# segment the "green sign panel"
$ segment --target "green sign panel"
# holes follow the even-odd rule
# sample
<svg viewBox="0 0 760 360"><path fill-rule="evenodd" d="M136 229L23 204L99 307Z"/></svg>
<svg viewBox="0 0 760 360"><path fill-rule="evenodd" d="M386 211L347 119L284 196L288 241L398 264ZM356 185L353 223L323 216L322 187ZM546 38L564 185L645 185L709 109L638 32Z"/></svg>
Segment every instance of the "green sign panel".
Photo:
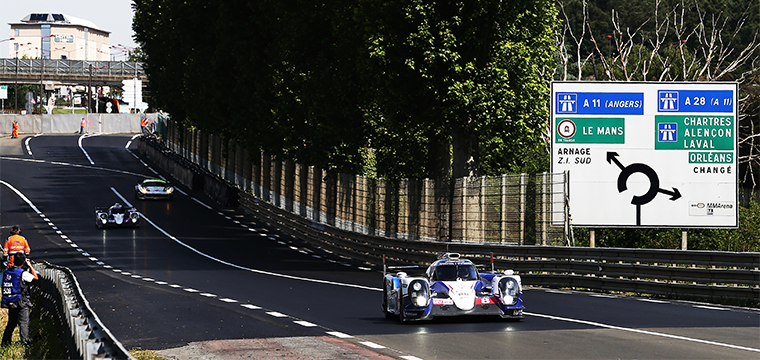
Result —
<svg viewBox="0 0 760 360"><path fill-rule="evenodd" d="M706 151L721 150L733 150L735 145L734 122L734 116L700 116L678 115L657 115L655 119L655 150L702 150ZM701 161L694 161L701 164Z"/></svg>
<svg viewBox="0 0 760 360"><path fill-rule="evenodd" d="M625 118L556 118L556 127L557 131L555 138L555 143L599 144L625 144Z"/></svg>

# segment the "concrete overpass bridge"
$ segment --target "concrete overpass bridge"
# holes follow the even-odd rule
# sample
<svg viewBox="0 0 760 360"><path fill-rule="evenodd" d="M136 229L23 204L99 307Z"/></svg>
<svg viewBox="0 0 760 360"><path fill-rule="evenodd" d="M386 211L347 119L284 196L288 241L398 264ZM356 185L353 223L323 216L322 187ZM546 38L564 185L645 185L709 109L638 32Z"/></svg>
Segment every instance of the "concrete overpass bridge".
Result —
<svg viewBox="0 0 760 360"><path fill-rule="evenodd" d="M71 86L75 85L110 86L122 86L121 81L137 78L144 83L148 81L142 62L102 61L62 60L50 59L6 59L0 59L0 84L44 84L48 89L57 85Z"/></svg>

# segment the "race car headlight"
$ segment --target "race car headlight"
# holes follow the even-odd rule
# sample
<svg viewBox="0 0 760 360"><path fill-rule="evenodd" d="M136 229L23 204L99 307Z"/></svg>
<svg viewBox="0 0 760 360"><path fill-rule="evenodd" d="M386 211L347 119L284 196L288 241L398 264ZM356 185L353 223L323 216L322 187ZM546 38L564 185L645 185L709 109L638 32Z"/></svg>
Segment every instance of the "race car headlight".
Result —
<svg viewBox="0 0 760 360"><path fill-rule="evenodd" d="M141 185L139 186L138 187L139 191L144 194L146 194L148 190L146 189L148 188L146 188Z"/></svg>
<svg viewBox="0 0 760 360"><path fill-rule="evenodd" d="M412 305L416 307L426 307L429 303L430 297L430 293L429 288L427 283L421 280L415 280L410 283L409 287L412 291L411 290L409 294Z"/></svg>
<svg viewBox="0 0 760 360"><path fill-rule="evenodd" d="M137 221L138 217L139 219L139 214L137 213L132 213L131 212L130 217L132 220L133 221Z"/></svg>
<svg viewBox="0 0 760 360"><path fill-rule="evenodd" d="M100 218L103 220L106 220L107 219L107 215L105 214L100 214Z"/></svg>
<svg viewBox="0 0 760 360"><path fill-rule="evenodd" d="M165 188L165 190L167 194L171 194L174 190L174 188L172 187L169 187Z"/></svg>
<svg viewBox="0 0 760 360"><path fill-rule="evenodd" d="M501 295L501 300L504 305L511 305L515 304L518 298L520 291L518 282L513 278L502 278L499 282L499 287Z"/></svg>

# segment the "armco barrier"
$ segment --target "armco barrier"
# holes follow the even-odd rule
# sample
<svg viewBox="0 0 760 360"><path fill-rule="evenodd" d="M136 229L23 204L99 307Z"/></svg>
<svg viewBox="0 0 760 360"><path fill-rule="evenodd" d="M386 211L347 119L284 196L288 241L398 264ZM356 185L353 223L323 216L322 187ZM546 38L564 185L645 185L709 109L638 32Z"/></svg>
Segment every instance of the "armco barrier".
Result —
<svg viewBox="0 0 760 360"><path fill-rule="evenodd" d="M547 246L511 246L495 244L412 240L373 236L344 230L308 219L270 204L246 192L240 191L239 204L246 211L285 232L311 242L337 254L374 264L381 264L384 258L394 264L426 264L434 261L439 252L459 252L481 264L488 264L493 256L494 266L499 269L513 269L521 275L526 285L581 288L663 295L726 298L760 299L760 253L610 248L590 248ZM175 155L145 148L146 153L170 157ZM216 177L206 177L206 181L224 182ZM223 204L229 201L226 194L218 200ZM167 160L155 159L158 165ZM212 198L219 195L207 192Z"/></svg>
<svg viewBox="0 0 760 360"><path fill-rule="evenodd" d="M248 212L285 232L308 240L335 253L375 264L382 263L383 257L395 264L430 263L442 252L456 252L461 253L481 264L488 264L493 256L494 266L499 269L512 269L521 274L524 284L542 286L582 288L652 294L720 298L737 298L760 299L760 253L749 253L644 249L561 247L547 246L507 246L483 244L419 241L376 237L348 232L327 225L315 223L262 201L249 194L241 193L241 206Z"/></svg>
<svg viewBox="0 0 760 360"><path fill-rule="evenodd" d="M43 300L43 305L49 312L55 316L55 321L59 331L59 337L67 353L69 359L82 359L86 360L103 359L134 359L120 342L119 343L102 323L92 309L82 293L76 278L70 269L53 265L46 262L33 264L38 273L39 279L36 283L36 287Z"/></svg>

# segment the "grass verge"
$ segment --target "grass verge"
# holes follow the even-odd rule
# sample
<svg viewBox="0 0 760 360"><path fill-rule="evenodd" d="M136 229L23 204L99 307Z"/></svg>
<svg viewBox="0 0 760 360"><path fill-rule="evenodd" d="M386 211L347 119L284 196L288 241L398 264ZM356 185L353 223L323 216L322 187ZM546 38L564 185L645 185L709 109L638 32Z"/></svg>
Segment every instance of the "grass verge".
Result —
<svg viewBox="0 0 760 360"><path fill-rule="evenodd" d="M63 359L67 358L65 351L58 337L59 332L53 320L53 316L44 309L39 302L35 300L30 311L30 318L29 335L32 340L32 344L28 346L24 346L19 343L19 330L17 326L14 330L11 345L6 347L0 347L0 358L11 360L42 359ZM0 337L7 326L8 315L8 309L0 309Z"/></svg>

